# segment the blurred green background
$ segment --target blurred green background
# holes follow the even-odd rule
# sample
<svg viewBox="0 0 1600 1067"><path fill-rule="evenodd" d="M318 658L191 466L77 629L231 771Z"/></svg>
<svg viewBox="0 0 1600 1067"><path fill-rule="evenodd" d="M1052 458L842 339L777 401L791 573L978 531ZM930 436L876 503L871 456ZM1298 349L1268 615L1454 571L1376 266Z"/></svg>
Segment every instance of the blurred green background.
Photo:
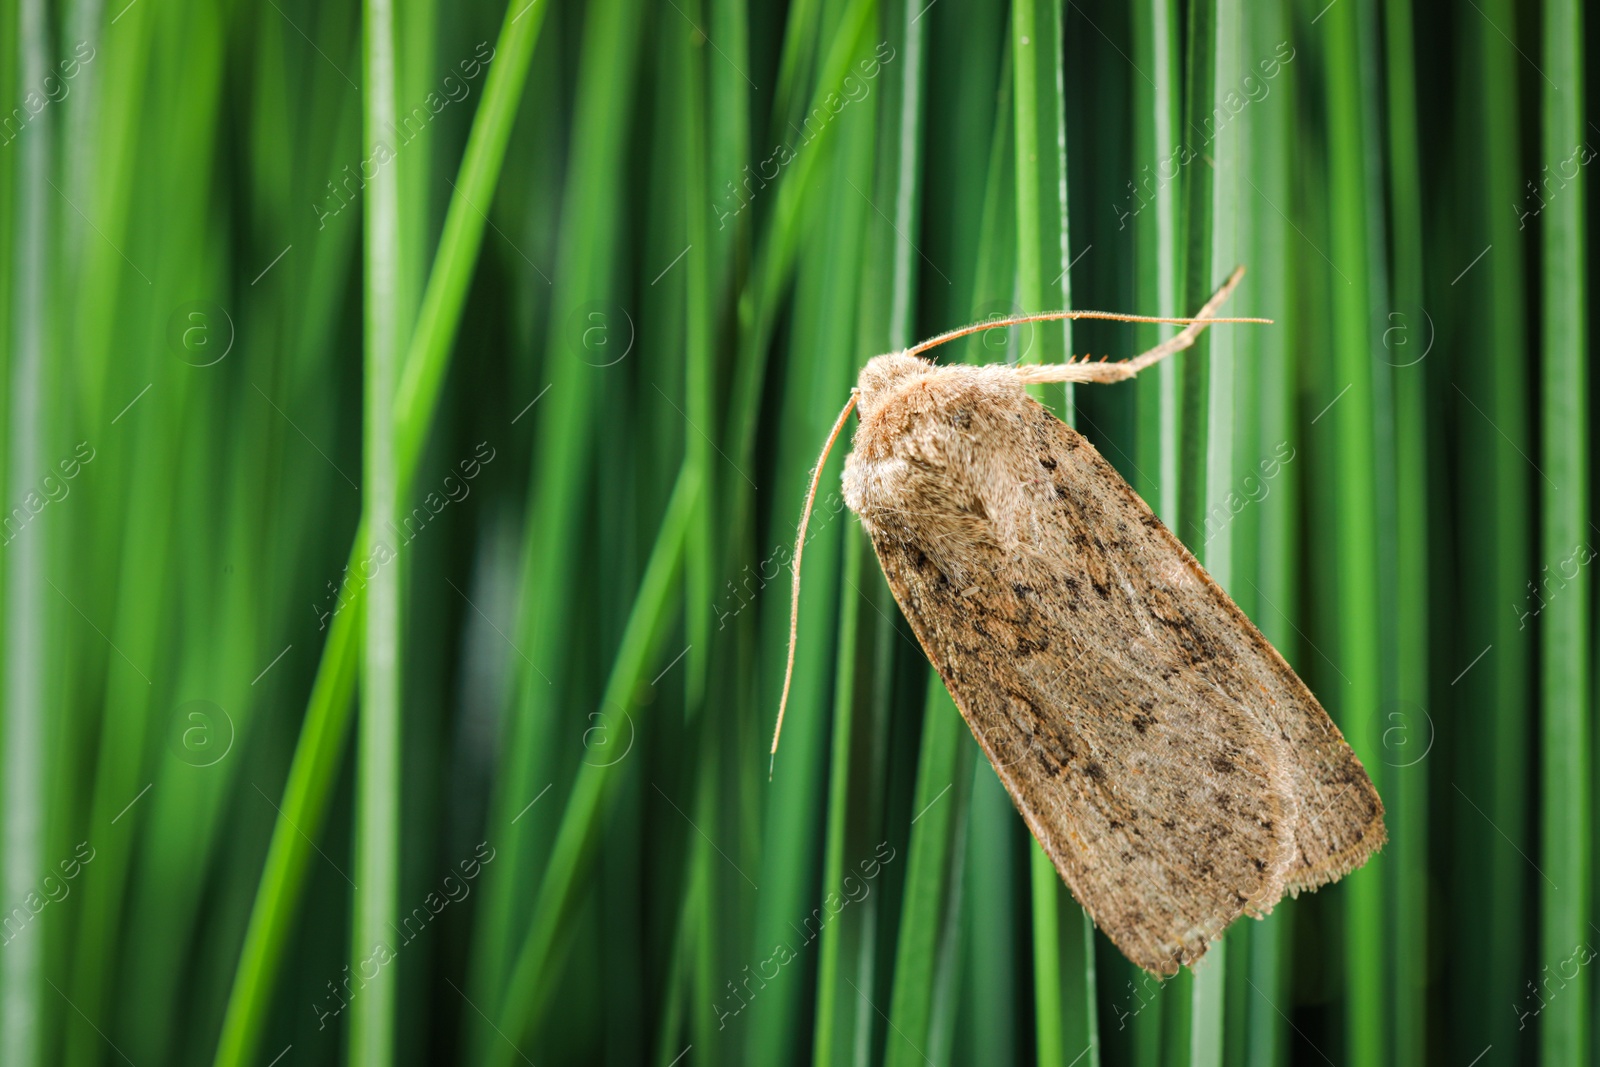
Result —
<svg viewBox="0 0 1600 1067"><path fill-rule="evenodd" d="M1580 1L1022 0L571 2L6 0L0 20L0 330L4 338L0 1064L906 1064L1600 1064L1595 1034L1593 556L1586 193L1595 152ZM1233 928L1197 971L1157 984L1094 932L1032 840L898 614L860 528L836 496L843 446L828 461L808 547L795 688L773 780L766 759L787 642L789 564L806 476L859 368L873 355L985 316L1067 306L1164 315L1191 313L1238 262L1251 270L1226 312L1275 318L1273 327L1218 326L1201 346L1129 384L1044 392L1185 539L1318 694L1371 772L1388 807L1389 845L1345 881ZM986 361L1136 354L1171 328L1083 322L983 333L942 358Z"/></svg>

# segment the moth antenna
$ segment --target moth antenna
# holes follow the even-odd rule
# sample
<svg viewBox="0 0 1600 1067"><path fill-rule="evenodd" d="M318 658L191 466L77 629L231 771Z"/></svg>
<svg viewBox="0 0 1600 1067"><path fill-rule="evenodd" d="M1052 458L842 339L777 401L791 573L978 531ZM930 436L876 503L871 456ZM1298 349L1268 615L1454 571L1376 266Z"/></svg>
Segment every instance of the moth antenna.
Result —
<svg viewBox="0 0 1600 1067"><path fill-rule="evenodd" d="M1183 322L1187 324L1184 330L1144 353L1129 360L1107 363L1105 359L1094 365L1050 364L1019 366L1015 368L1018 379L1025 383L1063 382L1106 383L1126 380L1169 355L1190 347L1207 326L1216 323L1272 323L1270 319L1248 318L1214 318L1214 313L1228 298L1243 276L1245 268L1241 265L1237 267L1200 310L1192 320L1143 320L1152 321Z"/></svg>
<svg viewBox="0 0 1600 1067"><path fill-rule="evenodd" d="M1193 333L1187 330L1137 359L1150 359L1139 367L1121 374L1120 378L1107 378L1103 375L1089 378L1033 377L1034 372L1059 372L1066 364L1028 367L1026 381L1087 381L1118 380L1122 377L1129 377L1163 356L1192 344L1194 336L1207 325L1220 323L1271 324L1271 319L1252 317L1220 318L1212 317L1211 312L1226 299L1243 275L1245 267L1239 266L1195 318L1145 316L1093 311L1055 311L1014 317L969 325L935 336L908 349L905 354L915 356L935 347L981 331L1037 322L1089 319L1125 322L1184 325L1192 329ZM1121 368L1136 361L1131 360L1110 366ZM1188 337L1184 343L1170 348L1180 337Z"/></svg>
<svg viewBox="0 0 1600 1067"><path fill-rule="evenodd" d="M800 599L801 565L806 530L823 469L827 458L849 415L855 409L858 398L858 390L852 389L850 398L839 415L829 435L812 475L799 526L794 557L789 643L784 681L769 763L769 782L772 777L794 668Z"/></svg>

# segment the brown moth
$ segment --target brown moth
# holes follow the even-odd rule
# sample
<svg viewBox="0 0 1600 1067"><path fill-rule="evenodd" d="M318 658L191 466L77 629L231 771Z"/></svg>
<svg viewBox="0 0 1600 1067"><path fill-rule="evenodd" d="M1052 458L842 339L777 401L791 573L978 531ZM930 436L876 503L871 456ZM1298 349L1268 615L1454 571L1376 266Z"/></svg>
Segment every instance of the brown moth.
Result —
<svg viewBox="0 0 1600 1067"><path fill-rule="evenodd" d="M1363 766L1311 692L1192 555L1088 441L1024 392L1030 382L1117 382L1186 347L1212 322L1267 321L1213 318L1244 272L1240 267L1191 321L1066 311L973 326L870 360L828 440L830 448L853 407L860 417L843 476L845 501L865 526L896 601L1023 817L1079 903L1131 962L1163 976L1199 959L1235 918L1266 913L1284 896L1332 882L1362 864L1384 842L1383 806ZM1018 322L1084 317L1185 323L1182 333L1129 361L1052 365L933 366L917 353L976 330ZM796 549L787 699L805 528L803 515Z"/></svg>

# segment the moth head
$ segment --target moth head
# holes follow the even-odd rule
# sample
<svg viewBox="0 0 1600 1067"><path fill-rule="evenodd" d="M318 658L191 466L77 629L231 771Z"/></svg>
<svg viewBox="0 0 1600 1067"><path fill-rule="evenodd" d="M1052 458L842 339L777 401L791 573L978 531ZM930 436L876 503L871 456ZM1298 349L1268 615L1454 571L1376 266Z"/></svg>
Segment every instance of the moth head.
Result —
<svg viewBox="0 0 1600 1067"><path fill-rule="evenodd" d="M864 420L871 417L886 397L901 384L932 373L934 368L929 362L901 351L877 356L868 361L859 376L857 386L857 405L860 417Z"/></svg>

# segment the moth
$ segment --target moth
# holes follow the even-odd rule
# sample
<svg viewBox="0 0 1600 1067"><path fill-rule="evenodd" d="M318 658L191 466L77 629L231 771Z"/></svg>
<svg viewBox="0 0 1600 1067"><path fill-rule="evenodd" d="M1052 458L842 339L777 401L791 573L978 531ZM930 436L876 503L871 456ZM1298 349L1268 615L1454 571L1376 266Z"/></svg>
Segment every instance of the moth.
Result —
<svg viewBox="0 0 1600 1067"><path fill-rule="evenodd" d="M897 603L1034 836L1094 923L1138 966L1163 977L1197 961L1236 917L1262 917L1283 897L1336 880L1359 866L1384 842L1383 805L1364 767L1315 697L1237 606L1095 448L1024 391L1031 382L1118 382L1189 346L1213 322L1269 322L1214 317L1244 273L1241 266L1191 320L1062 311L967 327L868 361L813 474L796 545L789 658L773 744L775 755L793 669L805 528L824 461L853 409L860 416L843 474L844 499L864 525ZM919 355L940 344L994 326L1067 318L1182 323L1185 330L1132 360L1048 365L935 365Z"/></svg>

